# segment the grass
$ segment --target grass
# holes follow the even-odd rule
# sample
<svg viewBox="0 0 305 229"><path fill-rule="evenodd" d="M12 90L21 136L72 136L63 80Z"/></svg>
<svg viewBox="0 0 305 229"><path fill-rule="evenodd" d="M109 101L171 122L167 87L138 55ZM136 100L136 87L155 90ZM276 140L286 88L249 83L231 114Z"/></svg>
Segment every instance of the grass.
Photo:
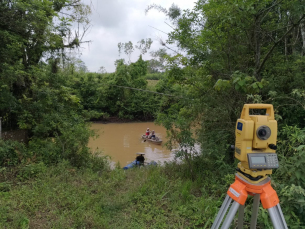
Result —
<svg viewBox="0 0 305 229"><path fill-rule="evenodd" d="M148 84L147 83L147 88L150 90L155 90L155 87L159 81L160 80L147 80Z"/></svg>
<svg viewBox="0 0 305 229"><path fill-rule="evenodd" d="M226 169L214 170L216 164L204 159L199 162L200 166L194 166L195 177L191 181L188 165L171 163L164 166L137 168L125 171L118 167L113 170L104 169L100 171L95 171L91 169L78 169L71 167L69 163L64 161L55 166L47 167L41 163L28 165L20 168L6 169L0 169L0 228L116 228L210 228L224 198L229 185L234 181L234 173ZM266 210L260 209L259 215L258 228L273 228L264 226L271 224ZM248 199L245 211L245 222L249 222L251 215L251 198Z"/></svg>
<svg viewBox="0 0 305 229"><path fill-rule="evenodd" d="M203 195L205 189L188 180L183 180L177 177L170 177L167 173L166 168L158 167L133 169L126 172L118 168L111 171L97 172L86 169L75 169L64 162L56 166L41 170L34 178L24 179L22 174L1 183L0 192L0 228L181 228L210 227L214 216L217 212L218 207L216 199Z"/></svg>

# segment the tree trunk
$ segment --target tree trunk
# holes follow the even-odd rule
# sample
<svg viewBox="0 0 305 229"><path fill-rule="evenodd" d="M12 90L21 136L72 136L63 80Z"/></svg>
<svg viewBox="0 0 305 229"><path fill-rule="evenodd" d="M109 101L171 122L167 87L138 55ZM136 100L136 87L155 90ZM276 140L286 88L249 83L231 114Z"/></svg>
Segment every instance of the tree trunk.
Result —
<svg viewBox="0 0 305 229"><path fill-rule="evenodd" d="M303 45L302 46L302 55L304 55L305 53L305 19L303 19L300 24L301 33Z"/></svg>
<svg viewBox="0 0 305 229"><path fill-rule="evenodd" d="M258 70L261 64L260 65L261 53L260 35L260 17L258 16L256 16L255 21L254 37L255 51L255 70L254 75L259 81L260 79L260 71Z"/></svg>

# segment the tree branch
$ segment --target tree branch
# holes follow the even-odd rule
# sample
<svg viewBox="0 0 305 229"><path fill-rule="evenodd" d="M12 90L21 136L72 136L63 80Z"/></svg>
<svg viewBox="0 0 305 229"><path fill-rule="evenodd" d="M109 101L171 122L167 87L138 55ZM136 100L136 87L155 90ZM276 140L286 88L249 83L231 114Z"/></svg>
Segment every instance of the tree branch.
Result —
<svg viewBox="0 0 305 229"><path fill-rule="evenodd" d="M288 30L286 32L278 41L276 41L272 47L268 52L261 63L257 71L256 70L256 74L260 73L260 72L262 69L265 63L273 51L276 46L292 31L292 29L296 27L297 26L299 26L300 22L305 18L305 14L303 14L303 16L298 20L296 24L292 24L294 25Z"/></svg>

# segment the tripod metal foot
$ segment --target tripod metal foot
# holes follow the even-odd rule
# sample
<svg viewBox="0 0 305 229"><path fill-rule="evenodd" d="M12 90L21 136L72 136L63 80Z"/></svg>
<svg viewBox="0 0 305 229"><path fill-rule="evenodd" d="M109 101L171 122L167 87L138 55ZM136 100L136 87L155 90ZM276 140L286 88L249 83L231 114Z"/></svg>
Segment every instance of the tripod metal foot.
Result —
<svg viewBox="0 0 305 229"><path fill-rule="evenodd" d="M229 208L232 201L232 200L229 195L227 195L221 207L211 228L212 229L218 229L228 209ZM229 228L229 227L232 222L237 211L240 206L240 204L239 203L234 201L232 205L222 226L221 229L224 229Z"/></svg>
<svg viewBox="0 0 305 229"><path fill-rule="evenodd" d="M245 205L240 205L239 209L238 218L238 229L243 229L243 225L244 219L243 220L244 216L244 211Z"/></svg>
<svg viewBox="0 0 305 229"><path fill-rule="evenodd" d="M240 205L239 203L234 201L231 207L223 224L221 228L222 229L228 229L230 226L238 209Z"/></svg>
<svg viewBox="0 0 305 229"><path fill-rule="evenodd" d="M253 203L252 214L251 218L250 229L256 229L257 220L259 207L260 201L260 194L255 194L257 195L254 195Z"/></svg>
<svg viewBox="0 0 305 229"><path fill-rule="evenodd" d="M232 199L228 196L230 195L226 195L226 197L219 211L211 228L211 229L215 229L219 228L220 225L232 201Z"/></svg>
<svg viewBox="0 0 305 229"><path fill-rule="evenodd" d="M279 229L288 229L284 216L281 209L280 204L277 204L277 205L273 207L268 209L269 214L274 227L274 228Z"/></svg>

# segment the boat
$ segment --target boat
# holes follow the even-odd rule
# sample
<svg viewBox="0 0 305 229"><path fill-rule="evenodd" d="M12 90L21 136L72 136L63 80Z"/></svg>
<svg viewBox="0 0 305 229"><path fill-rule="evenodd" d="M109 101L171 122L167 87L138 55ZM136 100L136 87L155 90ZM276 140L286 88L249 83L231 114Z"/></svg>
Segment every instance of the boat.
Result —
<svg viewBox="0 0 305 229"><path fill-rule="evenodd" d="M134 161L130 163L124 167L122 168L125 170L133 168L137 166L138 165L139 165L135 159ZM146 166L153 165L157 165L157 162L153 161L150 162L144 165Z"/></svg>
<svg viewBox="0 0 305 229"><path fill-rule="evenodd" d="M134 161L130 163L124 167L122 168L125 170L135 167L137 165L139 165L139 162L135 160Z"/></svg>
<svg viewBox="0 0 305 229"><path fill-rule="evenodd" d="M153 138L155 139L150 139L145 136L147 135L142 135L142 139L144 139L144 143L146 141L159 145L163 144L162 143L162 139L161 141L158 137Z"/></svg>
<svg viewBox="0 0 305 229"><path fill-rule="evenodd" d="M137 155L139 155L135 160L124 167L122 168L125 170L138 166L142 166L146 165L144 166L151 165L157 165L157 162L153 161L150 162L145 165L144 160L145 160L144 155L146 154L142 153L137 153Z"/></svg>

